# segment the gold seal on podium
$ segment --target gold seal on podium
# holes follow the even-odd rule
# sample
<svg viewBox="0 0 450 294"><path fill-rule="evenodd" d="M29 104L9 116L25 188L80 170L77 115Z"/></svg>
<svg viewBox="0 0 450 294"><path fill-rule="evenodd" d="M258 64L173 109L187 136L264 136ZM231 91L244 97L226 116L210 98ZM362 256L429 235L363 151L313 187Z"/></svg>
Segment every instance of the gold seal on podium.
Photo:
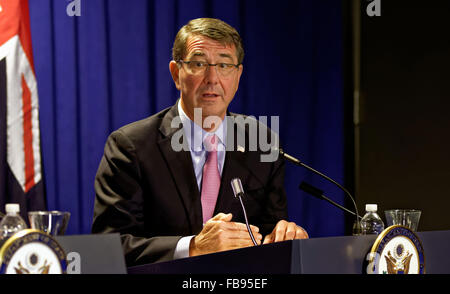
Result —
<svg viewBox="0 0 450 294"><path fill-rule="evenodd" d="M5 274L62 274L66 272L67 263L66 260L66 255L63 249L53 237L41 231L32 229L26 229L18 232L9 238L3 245L0 250L0 273Z"/></svg>
<svg viewBox="0 0 450 294"><path fill-rule="evenodd" d="M394 225L387 228L380 234L374 243L369 254L369 264L367 268L367 273L372 274L425 274L425 259L423 247L417 235L410 229L406 227L398 225Z"/></svg>

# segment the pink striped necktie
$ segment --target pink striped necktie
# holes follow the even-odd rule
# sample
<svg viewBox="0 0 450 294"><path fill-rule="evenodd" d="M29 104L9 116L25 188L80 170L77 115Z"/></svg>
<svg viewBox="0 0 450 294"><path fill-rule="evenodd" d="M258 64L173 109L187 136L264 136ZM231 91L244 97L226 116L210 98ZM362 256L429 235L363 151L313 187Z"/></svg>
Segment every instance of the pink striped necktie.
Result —
<svg viewBox="0 0 450 294"><path fill-rule="evenodd" d="M213 215L219 191L220 185L220 175L218 167L218 159L217 155L218 137L215 135L210 135L205 138L204 143L207 152L207 158L203 168L202 181L201 201L202 205L203 223L206 223Z"/></svg>

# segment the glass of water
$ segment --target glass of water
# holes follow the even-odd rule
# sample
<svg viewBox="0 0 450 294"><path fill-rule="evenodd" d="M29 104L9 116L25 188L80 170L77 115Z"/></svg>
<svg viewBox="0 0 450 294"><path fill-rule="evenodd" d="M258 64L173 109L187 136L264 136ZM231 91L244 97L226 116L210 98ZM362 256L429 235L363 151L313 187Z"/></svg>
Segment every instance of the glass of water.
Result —
<svg viewBox="0 0 450 294"><path fill-rule="evenodd" d="M32 211L28 212L28 216L31 228L43 231L53 236L60 235L64 235L69 221L70 216L70 212L56 211Z"/></svg>

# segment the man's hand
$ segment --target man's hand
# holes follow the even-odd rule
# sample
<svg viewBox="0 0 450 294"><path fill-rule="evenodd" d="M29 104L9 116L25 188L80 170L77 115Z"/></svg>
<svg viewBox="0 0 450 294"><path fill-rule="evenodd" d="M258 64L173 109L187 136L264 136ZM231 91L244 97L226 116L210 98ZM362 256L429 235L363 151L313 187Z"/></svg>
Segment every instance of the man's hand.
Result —
<svg viewBox="0 0 450 294"><path fill-rule="evenodd" d="M278 242L287 240L300 239L305 239L309 238L307 232L301 227L297 225L293 222L288 222L284 220L280 220L277 224L271 234L267 235L264 240L263 244Z"/></svg>
<svg viewBox="0 0 450 294"><path fill-rule="evenodd" d="M254 245L250 237L245 224L235 222L231 222L232 217L231 213L227 214L219 213L211 219L207 221L202 230L198 235L191 239L189 255L193 256L211 253L239 248L252 246ZM257 243L260 244L263 236L259 233L259 228L254 226L250 226Z"/></svg>

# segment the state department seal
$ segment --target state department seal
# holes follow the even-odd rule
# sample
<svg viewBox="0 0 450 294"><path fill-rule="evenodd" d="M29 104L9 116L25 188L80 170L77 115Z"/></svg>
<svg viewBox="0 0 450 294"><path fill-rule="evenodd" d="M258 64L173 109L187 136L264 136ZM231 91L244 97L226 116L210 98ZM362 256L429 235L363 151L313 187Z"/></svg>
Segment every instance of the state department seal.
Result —
<svg viewBox="0 0 450 294"><path fill-rule="evenodd" d="M62 274L66 272L67 265L65 252L59 244L49 235L41 231L32 229L26 229L16 233L7 240L0 249L0 274Z"/></svg>
<svg viewBox="0 0 450 294"><path fill-rule="evenodd" d="M367 269L367 273L374 274L425 274L425 260L423 247L417 235L410 229L403 226L395 225L387 228L380 234L374 243L368 256L369 262Z"/></svg>

